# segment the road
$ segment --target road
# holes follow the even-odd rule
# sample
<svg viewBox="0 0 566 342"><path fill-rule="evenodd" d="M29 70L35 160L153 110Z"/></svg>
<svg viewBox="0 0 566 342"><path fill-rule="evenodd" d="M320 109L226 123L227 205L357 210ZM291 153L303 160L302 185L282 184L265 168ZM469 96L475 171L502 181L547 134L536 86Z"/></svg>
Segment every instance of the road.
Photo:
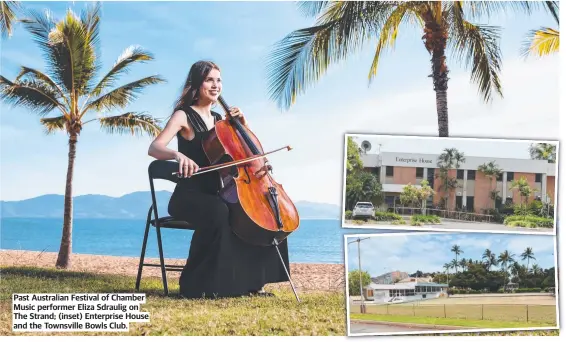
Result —
<svg viewBox="0 0 566 342"><path fill-rule="evenodd" d="M355 224L350 220L345 220L343 227L346 228L388 228L386 229L408 228L413 231L422 230L438 229L449 230L466 230L470 231L472 230L492 232L517 232L544 233L553 234L554 229L550 228L534 228L514 227L510 227L500 224L473 222L469 222L442 220L442 224L434 224L432 225L428 224L421 226L411 226L393 225L388 222L374 222L372 223L368 222L364 224Z"/></svg>
<svg viewBox="0 0 566 342"><path fill-rule="evenodd" d="M407 327L390 325L382 324L360 323L356 322L351 322L350 329L350 334L371 333L390 333L413 332L424 331L430 329L424 329L421 327Z"/></svg>

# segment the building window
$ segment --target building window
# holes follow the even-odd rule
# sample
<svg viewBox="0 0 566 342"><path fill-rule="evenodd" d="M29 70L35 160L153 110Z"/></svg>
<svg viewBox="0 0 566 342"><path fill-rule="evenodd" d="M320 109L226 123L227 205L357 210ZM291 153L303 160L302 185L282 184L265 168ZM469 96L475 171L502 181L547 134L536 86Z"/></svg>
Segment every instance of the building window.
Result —
<svg viewBox="0 0 566 342"><path fill-rule="evenodd" d="M537 173L535 176L535 182L541 183L542 181L542 175L541 173Z"/></svg>
<svg viewBox="0 0 566 342"><path fill-rule="evenodd" d="M514 172L507 172L507 181L510 182L514 180Z"/></svg>
<svg viewBox="0 0 566 342"><path fill-rule="evenodd" d="M419 178L423 178L424 174L424 168L418 167L416 169L416 177Z"/></svg>
<svg viewBox="0 0 566 342"><path fill-rule="evenodd" d="M496 180L497 181L503 181L503 172L502 172L498 174Z"/></svg>
<svg viewBox="0 0 566 342"><path fill-rule="evenodd" d="M385 204L389 207L393 207L395 200L395 196L385 196Z"/></svg>
<svg viewBox="0 0 566 342"><path fill-rule="evenodd" d="M467 199L466 208L468 212L474 212L474 196L467 196Z"/></svg>
<svg viewBox="0 0 566 342"><path fill-rule="evenodd" d="M429 184L430 187L434 188L435 174L435 169L433 168L428 168L427 171L427 180Z"/></svg>
<svg viewBox="0 0 566 342"><path fill-rule="evenodd" d="M476 172L475 170L467 170L467 179L470 180L475 180Z"/></svg>
<svg viewBox="0 0 566 342"><path fill-rule="evenodd" d="M463 199L462 196L456 196L456 209L458 209L462 208Z"/></svg>
<svg viewBox="0 0 566 342"><path fill-rule="evenodd" d="M511 197L507 197L509 198L506 198L505 204L508 205L512 205L513 203L513 198Z"/></svg>
<svg viewBox="0 0 566 342"><path fill-rule="evenodd" d="M386 166L386 176L388 177L392 177L394 173L394 169L393 166Z"/></svg>
<svg viewBox="0 0 566 342"><path fill-rule="evenodd" d="M464 179L464 170L457 170L457 179L462 180Z"/></svg>
<svg viewBox="0 0 566 342"><path fill-rule="evenodd" d="M502 201L501 197L497 197L495 201L495 207L498 209L500 209L502 205Z"/></svg>

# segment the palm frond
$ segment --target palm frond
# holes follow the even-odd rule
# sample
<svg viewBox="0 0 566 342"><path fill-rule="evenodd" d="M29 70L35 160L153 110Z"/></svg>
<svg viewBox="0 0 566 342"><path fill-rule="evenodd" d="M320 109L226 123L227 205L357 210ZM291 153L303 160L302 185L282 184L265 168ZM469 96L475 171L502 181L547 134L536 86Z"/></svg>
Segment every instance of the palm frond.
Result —
<svg viewBox="0 0 566 342"><path fill-rule="evenodd" d="M129 72L128 67L132 64L136 62L143 62L153 60L153 55L148 52L144 50L140 47L130 46L121 54L111 69L100 81L94 88L92 92L93 96L99 96L100 94L106 87L113 86L113 84L121 74Z"/></svg>
<svg viewBox="0 0 566 342"><path fill-rule="evenodd" d="M295 102L297 95L304 92L305 88L316 82L326 71L330 64L344 59L353 51L360 48L363 42L369 38L371 33L377 31L379 24L384 22L393 7L389 3L375 2L336 2L327 7L325 12L317 22L317 26L301 29L293 32L277 43L277 46L268 59L267 71L269 80L268 85L270 96L273 100L277 101L280 107L288 108Z"/></svg>
<svg viewBox="0 0 566 342"><path fill-rule="evenodd" d="M26 17L20 20L23 24L26 30L32 35L33 39L39 46L47 63L46 69L53 80L63 89L70 94L73 86L72 79L72 74L68 72L69 68L68 58L65 57L58 45L51 44L49 35L55 28L57 20L52 13L48 10L43 13L30 9L27 12Z"/></svg>
<svg viewBox="0 0 566 342"><path fill-rule="evenodd" d="M546 9L550 12L557 24L559 24L559 10L558 1L544 1Z"/></svg>
<svg viewBox="0 0 566 342"><path fill-rule="evenodd" d="M541 57L560 52L559 51L560 36L559 31L549 28L542 27L538 30L531 30L525 40L521 49L521 54L523 57L534 56Z"/></svg>
<svg viewBox="0 0 566 342"><path fill-rule="evenodd" d="M419 20L413 11L413 7L411 3L406 3L398 6L392 11L380 31L378 43L370 69L368 76L368 80L370 83L377 74L378 69L379 59L384 48L393 47L399 32L399 28L401 24L412 19Z"/></svg>
<svg viewBox="0 0 566 342"><path fill-rule="evenodd" d="M67 120L65 116L58 116L60 117L48 118L44 118L40 119L40 122L44 125L46 134L52 134L57 131L62 131L66 130L66 126Z"/></svg>
<svg viewBox="0 0 566 342"><path fill-rule="evenodd" d="M35 41L43 51L52 79L63 89L70 94L76 91L83 93L87 92L90 82L97 70L97 61L94 44L98 41L98 11L96 7L86 12L83 16L87 22L83 23L80 18L69 9L63 20L59 21L48 10L43 13L29 9L27 17L21 20L25 27L32 35Z"/></svg>
<svg viewBox="0 0 566 342"><path fill-rule="evenodd" d="M159 121L151 116L144 114L140 114L133 112L128 112L117 116L98 118L101 128L105 129L109 133L130 134L138 136L145 133L153 137L157 136L162 131L158 124Z"/></svg>
<svg viewBox="0 0 566 342"><path fill-rule="evenodd" d="M97 32L90 32L88 27L81 20L78 16L69 9L66 14L65 19L56 24L55 30L50 33L50 42L60 49L62 57L67 60L69 69L66 71L71 73L74 91L76 91L80 94L84 94L88 92L89 85L96 72L96 59L95 49L92 43L91 39L93 35L97 35ZM93 27L98 28L98 24ZM95 6L94 10L97 10Z"/></svg>
<svg viewBox="0 0 566 342"><path fill-rule="evenodd" d="M10 37L13 32L13 24L16 20L16 14L20 7L19 3L16 1L0 1L0 30L3 37Z"/></svg>
<svg viewBox="0 0 566 342"><path fill-rule="evenodd" d="M314 17L320 14L326 7L330 5L330 1L299 1L298 4L299 9L303 14L304 15L310 17Z"/></svg>
<svg viewBox="0 0 566 342"><path fill-rule="evenodd" d="M87 41L88 46L92 47L93 69L92 74L87 81L85 92L90 92L94 88L95 80L94 76L101 70L100 49L100 40L99 31L101 3L96 1L91 7L81 13L81 21L85 28L86 32L88 32Z"/></svg>
<svg viewBox="0 0 566 342"><path fill-rule="evenodd" d="M49 87L51 87L53 93L57 94L57 100L63 100L69 104L68 100L63 92L55 82L47 75L38 70L28 67L22 66L20 72L16 77L15 82L17 83L21 80L25 79L29 77L30 80L40 81L45 83Z"/></svg>
<svg viewBox="0 0 566 342"><path fill-rule="evenodd" d="M469 19L479 19L486 16L488 19L493 15L500 13L519 12L526 14L530 14L534 11L542 8L546 6L543 1L464 1L463 3L464 11L470 15L468 15Z"/></svg>
<svg viewBox="0 0 566 342"><path fill-rule="evenodd" d="M12 82L0 75L0 98L10 104L14 107L19 106L26 107L40 115L45 115L52 111L53 109L58 108L65 114L64 106L58 102L56 93L49 87L44 84L46 83L31 80L27 80L16 83Z"/></svg>
<svg viewBox="0 0 566 342"><path fill-rule="evenodd" d="M471 69L471 80L479 85L479 90L486 102L491 100L493 91L502 96L501 84L499 77L501 66L501 55L499 45L499 34L500 28L486 25L475 25L467 21L463 21L461 29L451 28L454 34L450 35L449 43L454 54L457 56L456 59L462 61L465 55L465 62L467 67Z"/></svg>
<svg viewBox="0 0 566 342"><path fill-rule="evenodd" d="M166 81L158 75L153 76L149 76L127 84L113 90L88 103L83 111L80 115L82 116L88 111L92 109L101 110L103 109L110 110L117 108L123 108L137 98L137 96L146 86L160 83Z"/></svg>

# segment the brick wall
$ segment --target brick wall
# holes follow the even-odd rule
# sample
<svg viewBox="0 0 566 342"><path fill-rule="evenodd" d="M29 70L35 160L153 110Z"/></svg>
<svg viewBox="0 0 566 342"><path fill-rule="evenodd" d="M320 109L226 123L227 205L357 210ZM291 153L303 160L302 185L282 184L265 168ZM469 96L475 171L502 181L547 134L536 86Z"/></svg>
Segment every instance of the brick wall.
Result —
<svg viewBox="0 0 566 342"><path fill-rule="evenodd" d="M402 184L404 185L409 184L416 185L416 168L412 167L394 167L393 182L395 184Z"/></svg>

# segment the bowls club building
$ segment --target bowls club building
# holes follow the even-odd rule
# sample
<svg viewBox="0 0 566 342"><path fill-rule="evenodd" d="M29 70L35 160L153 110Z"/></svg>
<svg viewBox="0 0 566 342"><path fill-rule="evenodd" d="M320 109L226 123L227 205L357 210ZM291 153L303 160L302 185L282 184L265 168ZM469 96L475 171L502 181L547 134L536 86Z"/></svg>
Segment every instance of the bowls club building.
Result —
<svg viewBox="0 0 566 342"><path fill-rule="evenodd" d="M482 209L488 209L493 208L493 201L490 196L490 192L495 188L499 193L500 198L495 203L498 208L503 204L518 204L522 201L518 190L511 190L511 182L516 179L526 178L529 185L534 191L528 202L536 199L554 204L555 190L556 164L543 160L479 157L467 156L458 169L452 169L448 171L448 176L457 178L458 188L450 192L448 203L448 209L453 210L465 207L471 212L481 213ZM385 204L389 207L400 206L400 195L404 187L408 184L419 186L422 180L426 180L436 193L428 199L427 207L437 206L445 195L442 190L442 180L437 177L439 170L437 163L438 154L419 154L392 152L385 152L371 154L362 152L360 156L365 170L376 174L381 184L385 199ZM494 181L490 179L477 169L482 165L493 161L503 173Z"/></svg>
<svg viewBox="0 0 566 342"><path fill-rule="evenodd" d="M364 288L364 299L371 302L378 304L398 303L419 301L447 297L448 293L448 285L429 282L413 282L390 284L378 284L372 283Z"/></svg>

